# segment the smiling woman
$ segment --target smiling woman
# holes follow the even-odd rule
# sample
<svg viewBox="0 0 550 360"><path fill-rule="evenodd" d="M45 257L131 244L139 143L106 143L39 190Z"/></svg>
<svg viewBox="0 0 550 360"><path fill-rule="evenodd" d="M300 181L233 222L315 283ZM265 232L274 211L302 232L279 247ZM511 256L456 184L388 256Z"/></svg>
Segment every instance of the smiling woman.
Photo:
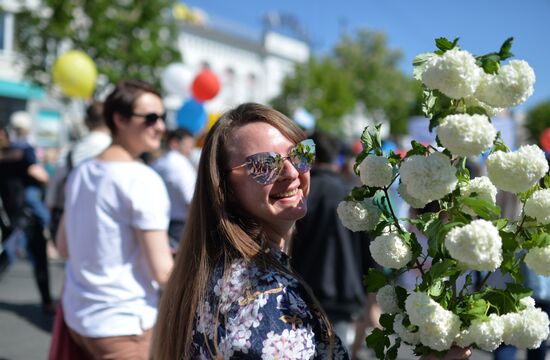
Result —
<svg viewBox="0 0 550 360"><path fill-rule="evenodd" d="M225 113L208 134L198 169L198 179L189 219L173 273L163 295L155 338L155 359L195 358L300 359L348 359L348 355L310 290L289 266L287 251L296 220L305 216L309 191L309 171L314 159L315 146L293 122L277 111L259 104L247 103Z"/></svg>

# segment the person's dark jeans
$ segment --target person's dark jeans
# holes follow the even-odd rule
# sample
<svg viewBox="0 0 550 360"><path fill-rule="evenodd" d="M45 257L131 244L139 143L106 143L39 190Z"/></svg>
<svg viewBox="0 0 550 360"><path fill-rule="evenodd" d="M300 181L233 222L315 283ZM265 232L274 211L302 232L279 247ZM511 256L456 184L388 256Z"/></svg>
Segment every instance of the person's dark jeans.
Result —
<svg viewBox="0 0 550 360"><path fill-rule="evenodd" d="M517 349L513 346L509 345L502 345L493 352L493 360L515 360L516 358ZM548 345L545 340L538 349L527 350L527 360L545 360L546 354L548 349ZM537 302L537 307L539 307L548 314L550 314L550 302Z"/></svg>
<svg viewBox="0 0 550 360"><path fill-rule="evenodd" d="M32 261L35 280L40 294L43 307L51 307L52 301L50 290L49 271L47 253L47 240L44 234L44 228L42 225L42 221L35 216L32 216L25 230L27 237L27 248Z"/></svg>

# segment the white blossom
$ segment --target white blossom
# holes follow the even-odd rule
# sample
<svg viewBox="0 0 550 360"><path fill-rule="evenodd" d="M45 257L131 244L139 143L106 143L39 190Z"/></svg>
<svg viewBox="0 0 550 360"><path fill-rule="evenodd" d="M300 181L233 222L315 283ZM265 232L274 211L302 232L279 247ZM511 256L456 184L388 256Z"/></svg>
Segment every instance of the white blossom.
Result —
<svg viewBox="0 0 550 360"><path fill-rule="evenodd" d="M403 324L404 316L402 313L398 313L395 317L393 325L393 328L396 334L405 342L411 345L415 345L420 343L420 337L418 332L413 332L406 328Z"/></svg>
<svg viewBox="0 0 550 360"><path fill-rule="evenodd" d="M441 351L449 349L459 334L461 323L459 317L451 311L445 309L426 294L421 292L413 292L408 297L406 301L405 307L411 323L419 327L419 335L421 343L435 350Z"/></svg>
<svg viewBox="0 0 550 360"><path fill-rule="evenodd" d="M362 161L359 167L360 177L363 184L370 187L383 187L387 186L391 183L392 175L392 168L389 163L387 158L383 156L369 155Z"/></svg>
<svg viewBox="0 0 550 360"><path fill-rule="evenodd" d="M502 261L502 240L496 227L489 221L479 219L461 227L455 227L450 230L445 238L445 245L452 258L462 263L467 265L470 269L482 271L492 271L499 267Z"/></svg>
<svg viewBox="0 0 550 360"><path fill-rule="evenodd" d="M385 267L397 269L406 265L412 259L412 253L410 248L398 234L394 233L387 234L381 235L374 239L369 246L372 258L379 264Z"/></svg>
<svg viewBox="0 0 550 360"><path fill-rule="evenodd" d="M550 189L543 189L537 191L532 194L530 198L526 201L524 210L526 215L536 219L537 222L545 225L550 224Z"/></svg>
<svg viewBox="0 0 550 360"><path fill-rule="evenodd" d="M455 48L445 52L443 55L430 58L423 67L422 82L430 89L436 89L451 98L458 99L466 97L474 94L482 75L482 70L476 64L475 58L468 52Z"/></svg>
<svg viewBox="0 0 550 360"><path fill-rule="evenodd" d="M534 349L539 347L543 341L547 339L549 334L549 322L548 315L539 308L527 307L526 309L516 313L509 313L502 316L504 326L503 341L507 344L515 346L521 349Z"/></svg>
<svg viewBox="0 0 550 360"><path fill-rule="evenodd" d="M495 314L491 314L488 319L479 319L473 320L467 330L463 330L457 339L457 345L464 347L470 346L475 343L480 348L486 351L494 351L502 342L504 330L504 323L501 317Z"/></svg>
<svg viewBox="0 0 550 360"><path fill-rule="evenodd" d="M441 122L437 128L438 137L442 145L448 149L452 154L465 157L470 156L476 156L489 148L492 144L496 136L497 132L495 128L489 121L488 116L476 114L472 115L466 114L453 114L445 117Z"/></svg>
<svg viewBox="0 0 550 360"><path fill-rule="evenodd" d="M366 199L362 202L350 201L344 201L340 202L337 208L337 214L345 227L355 232L360 231L368 231L375 228L380 218L381 212L379 208L373 203L372 199Z"/></svg>
<svg viewBox="0 0 550 360"><path fill-rule="evenodd" d="M481 176L473 179L466 183L460 183L461 198L467 198L473 193L477 194L476 198L488 201L495 206L496 202L496 196L498 191L489 178L485 176ZM474 216L477 214L467 206L463 205L462 211L471 215Z"/></svg>
<svg viewBox="0 0 550 360"><path fill-rule="evenodd" d="M490 117L494 116L498 114L504 110L504 108L495 107L489 106L473 96L471 96L464 99L464 101L465 105L469 108L474 107L480 107L484 109Z"/></svg>
<svg viewBox="0 0 550 360"><path fill-rule="evenodd" d="M548 170L548 163L542 150L536 145L525 145L520 147L517 151L506 153L501 151L497 151L489 156L486 163L488 175L492 183L498 188L502 190L517 193L526 191L538 182Z"/></svg>
<svg viewBox="0 0 550 360"><path fill-rule="evenodd" d="M521 299L520 298L520 303L528 308L535 308L535 301L533 297L528 296Z"/></svg>
<svg viewBox="0 0 550 360"><path fill-rule="evenodd" d="M411 206L411 207L416 209L420 209L424 208L427 203L427 202L417 199L410 195L405 184L401 182L398 188L398 192L405 202Z"/></svg>
<svg viewBox="0 0 550 360"><path fill-rule="evenodd" d="M546 276L550 276L550 245L545 247L538 247L530 249L527 253L525 257L525 261L526 265L536 273L540 275Z"/></svg>
<svg viewBox="0 0 550 360"><path fill-rule="evenodd" d="M528 97L532 95L535 81L535 74L533 70L526 61L520 60L512 60L509 64L502 66L497 74L489 74L483 73L481 80L475 94L476 98L490 106L505 108L518 105L526 101Z"/></svg>
<svg viewBox="0 0 550 360"><path fill-rule="evenodd" d="M394 313L401 312L398 305L398 301L395 289L392 285L386 285L379 289L376 296L376 301L380 307L381 311L384 313Z"/></svg>
<svg viewBox="0 0 550 360"><path fill-rule="evenodd" d="M414 155L405 159L401 166L400 171L401 181L406 187L407 194L414 194L414 198L426 203L440 199L449 193L453 191L457 183L456 170L451 164L450 159L446 156L436 151L428 156Z"/></svg>

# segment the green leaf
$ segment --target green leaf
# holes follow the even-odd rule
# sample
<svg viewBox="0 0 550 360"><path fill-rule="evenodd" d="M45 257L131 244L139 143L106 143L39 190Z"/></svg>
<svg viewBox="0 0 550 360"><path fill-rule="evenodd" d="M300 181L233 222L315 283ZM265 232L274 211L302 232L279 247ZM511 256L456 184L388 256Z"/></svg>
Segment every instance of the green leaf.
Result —
<svg viewBox="0 0 550 360"><path fill-rule="evenodd" d="M373 268L370 268L367 273L367 274L364 278L364 283L367 287L367 291L372 293L376 292L381 288L386 285L386 278L385 274L378 270Z"/></svg>
<svg viewBox="0 0 550 360"><path fill-rule="evenodd" d="M485 318L489 305L486 300L482 299L477 299L470 296L465 298L465 300L458 305L456 311L461 320L467 324L469 324L472 320Z"/></svg>
<svg viewBox="0 0 550 360"><path fill-rule="evenodd" d="M521 299L532 295L532 290L525 287L519 284L513 283L508 283L507 282L505 291L513 298L517 301L521 300Z"/></svg>
<svg viewBox="0 0 550 360"><path fill-rule="evenodd" d="M438 49L444 52L453 49L456 45L458 41L458 38L455 38L453 42L452 42L447 39L443 37L435 39L436 46Z"/></svg>
<svg viewBox="0 0 550 360"><path fill-rule="evenodd" d="M542 233L537 233L532 236L532 238L526 241L521 246L525 249L540 248L545 247L550 245L550 234L549 234L545 232L540 232Z"/></svg>
<svg viewBox="0 0 550 360"><path fill-rule="evenodd" d="M498 230L501 230L505 228L508 224L509 220L505 218L502 218L497 220L494 222L495 228L496 226Z"/></svg>
<svg viewBox="0 0 550 360"><path fill-rule="evenodd" d="M504 252L513 252L517 249L519 245L515 239L515 234L501 230L500 229L499 234L502 240L502 247Z"/></svg>
<svg viewBox="0 0 550 360"><path fill-rule="evenodd" d="M456 273L456 271L460 271L457 268L457 262L452 259L444 259L439 262L432 265L428 273L433 280L448 277Z"/></svg>
<svg viewBox="0 0 550 360"><path fill-rule="evenodd" d="M497 131L497 135L493 143L493 146L490 152L490 154L491 154L497 151L501 151L506 152L504 153L510 152L510 148L505 144L501 136L501 133Z"/></svg>
<svg viewBox="0 0 550 360"><path fill-rule="evenodd" d="M462 203L467 206L471 209L480 217L484 219L491 219L500 216L501 211L499 207L484 199L473 197L470 197L461 199Z"/></svg>
<svg viewBox="0 0 550 360"><path fill-rule="evenodd" d="M357 155L355 163L353 168L354 172L358 177L359 175L359 167L363 160L368 156L369 152L364 150L362 152Z"/></svg>
<svg viewBox="0 0 550 360"><path fill-rule="evenodd" d="M483 58L481 66L486 74L497 74L500 68L500 64L499 61L492 58Z"/></svg>
<svg viewBox="0 0 550 360"><path fill-rule="evenodd" d="M361 142L363 145L364 149L368 149L368 150L372 149L373 144L372 139L372 137L369 131L369 127L367 125L364 130L361 136Z"/></svg>
<svg viewBox="0 0 550 360"><path fill-rule="evenodd" d="M398 166L398 165L401 161L401 157L398 153L397 155L393 150L390 150L388 158L388 162L394 167Z"/></svg>
<svg viewBox="0 0 550 360"><path fill-rule="evenodd" d="M389 314L385 313L380 316L379 321L380 325L384 327L385 331L385 332L389 333L393 332L393 324L396 314Z"/></svg>
<svg viewBox="0 0 550 360"><path fill-rule="evenodd" d="M400 286L396 286L394 287L398 303L399 308L404 309L405 307L405 303L408 296L407 290Z"/></svg>
<svg viewBox="0 0 550 360"><path fill-rule="evenodd" d="M547 173L544 177L542 183L543 181L543 187L546 189L550 188L550 173Z"/></svg>
<svg viewBox="0 0 550 360"><path fill-rule="evenodd" d="M429 246L428 251L428 255L434 258L439 252L440 248L440 244L438 240L438 235L440 231L443 227L442 221L438 219L434 219L434 220L429 222L426 227L424 232L428 240L428 244Z"/></svg>
<svg viewBox="0 0 550 360"><path fill-rule="evenodd" d="M368 347L374 350L374 351L378 359L384 359L384 351L386 347L390 345L390 340L388 336L380 329L374 328L371 334L367 336L366 341Z"/></svg>
<svg viewBox="0 0 550 360"><path fill-rule="evenodd" d="M502 61L507 59L514 56L511 52L510 52L514 38L512 37L508 37L502 45L499 52L499 56Z"/></svg>
<svg viewBox="0 0 550 360"><path fill-rule="evenodd" d="M412 149L407 152L405 157L408 157L414 155L427 155L429 152L428 148L414 140L411 143Z"/></svg>
<svg viewBox="0 0 550 360"><path fill-rule="evenodd" d="M396 359L398 354L398 350L401 344L401 342L400 338L397 338L394 345L389 348L386 354L386 359L389 360L394 360Z"/></svg>

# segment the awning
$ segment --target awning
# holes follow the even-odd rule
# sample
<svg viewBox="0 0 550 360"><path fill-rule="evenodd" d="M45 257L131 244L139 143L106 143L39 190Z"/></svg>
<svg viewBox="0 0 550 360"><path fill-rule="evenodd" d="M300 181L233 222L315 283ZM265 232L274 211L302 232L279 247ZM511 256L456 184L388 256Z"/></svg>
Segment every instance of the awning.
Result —
<svg viewBox="0 0 550 360"><path fill-rule="evenodd" d="M43 88L39 86L31 84L27 82L16 82L4 80L0 80L0 96L12 98L23 99L40 99L44 96L45 92Z"/></svg>

